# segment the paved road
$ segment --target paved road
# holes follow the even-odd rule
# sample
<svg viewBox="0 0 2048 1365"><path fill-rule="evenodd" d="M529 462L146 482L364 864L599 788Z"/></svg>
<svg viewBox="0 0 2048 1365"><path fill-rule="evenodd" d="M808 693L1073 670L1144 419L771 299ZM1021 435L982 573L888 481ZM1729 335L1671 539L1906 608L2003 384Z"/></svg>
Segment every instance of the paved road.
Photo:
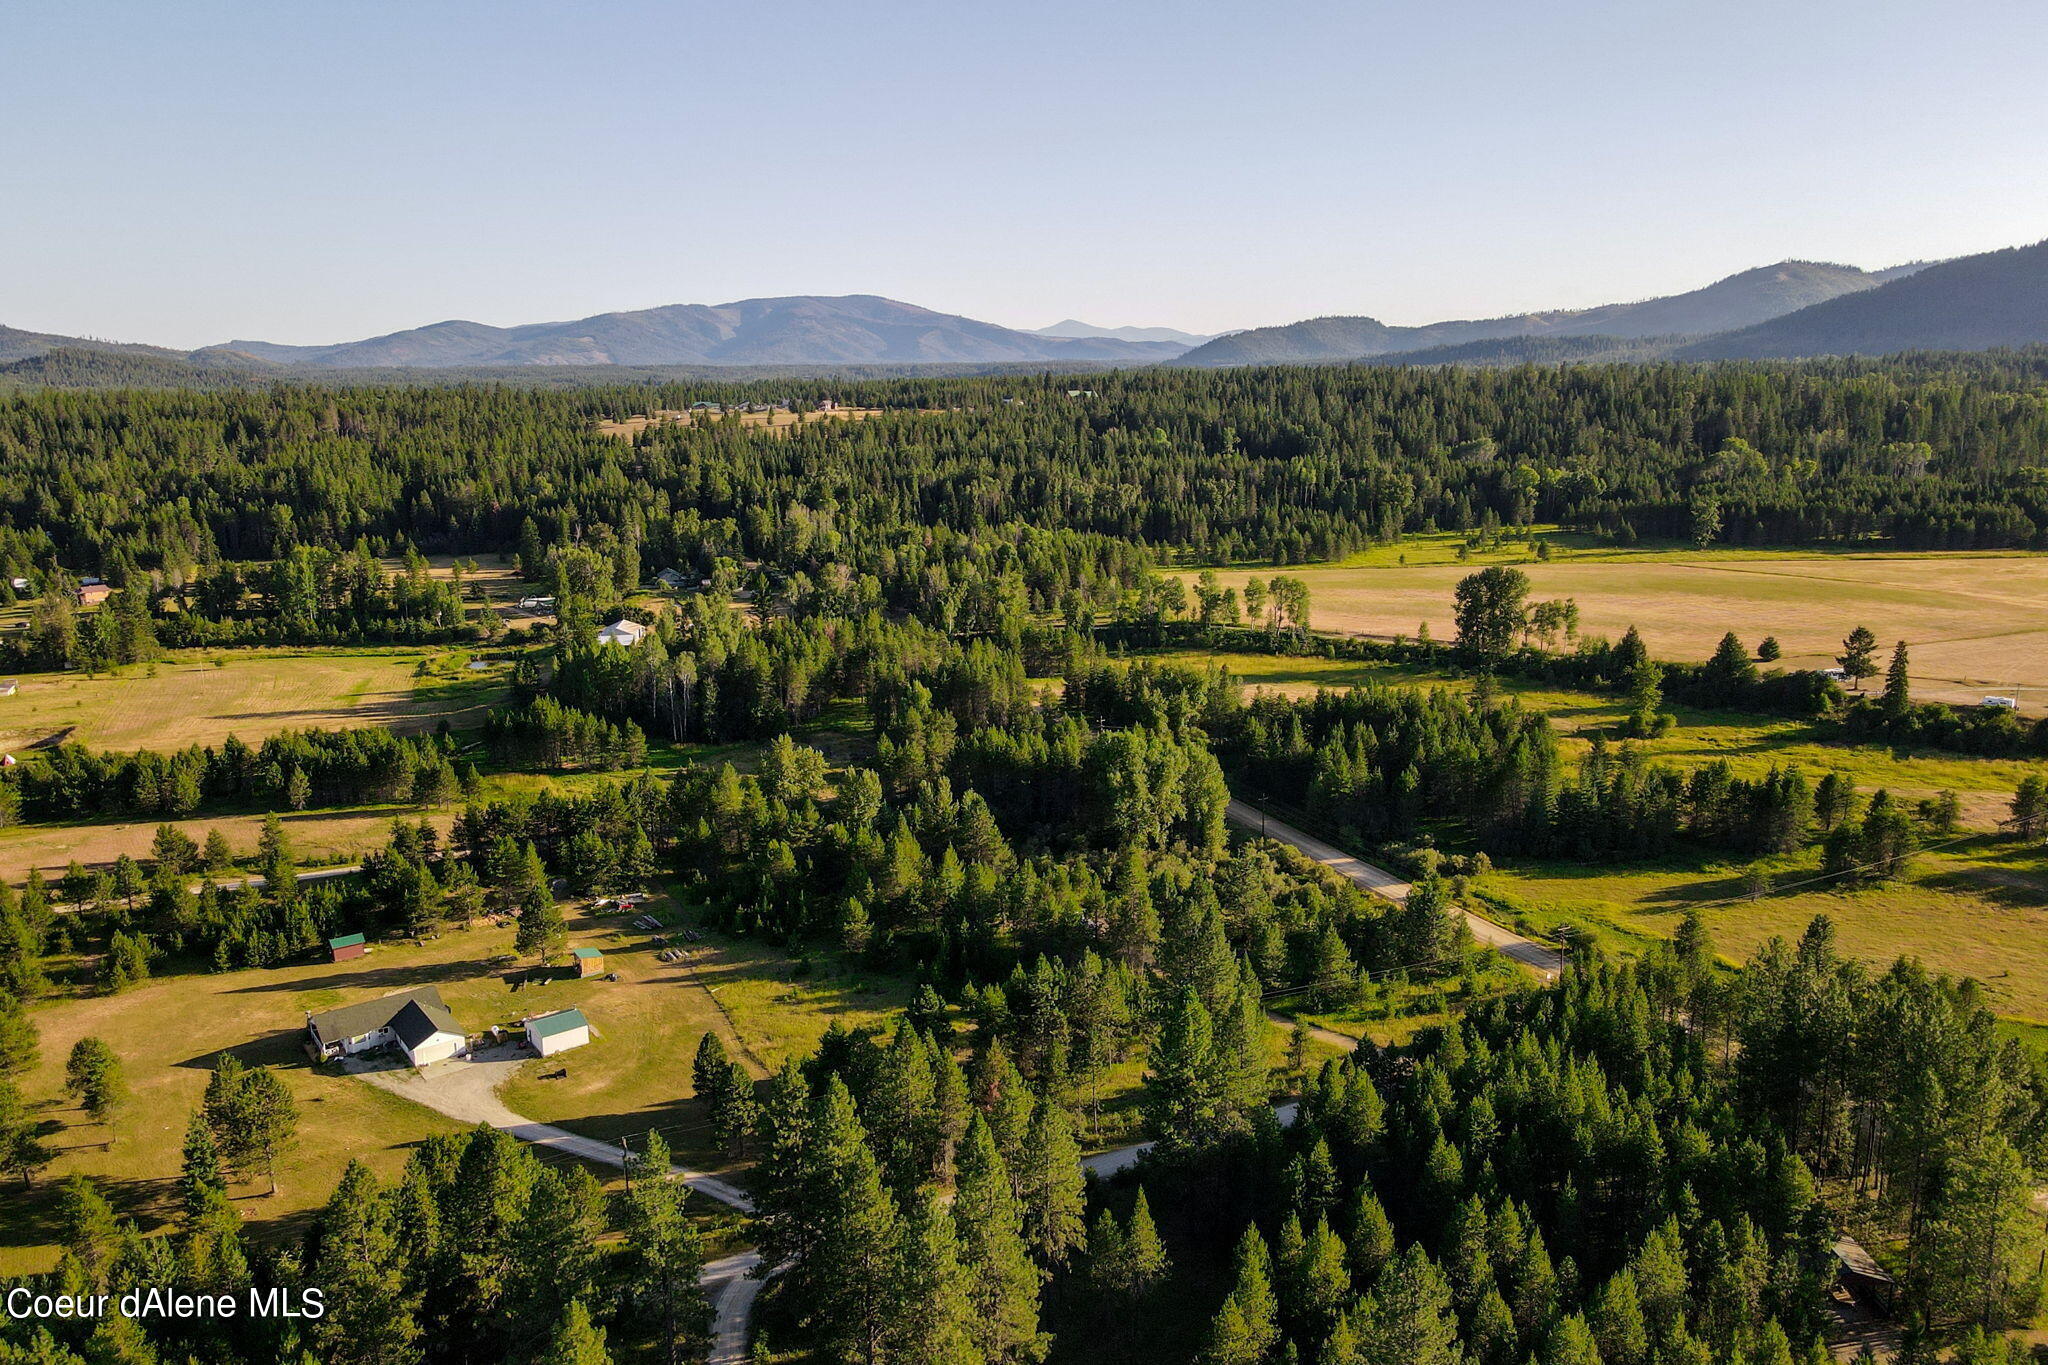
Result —
<svg viewBox="0 0 2048 1365"><path fill-rule="evenodd" d="M1397 903L1404 903L1410 885L1385 869L1369 864L1244 802L1232 798L1228 807L1228 818L1239 825L1292 846L1318 862L1372 892ZM1500 951L1510 959L1541 974L1546 981L1553 977L1559 964L1556 950L1527 938L1468 910L1464 915L1475 939Z"/></svg>

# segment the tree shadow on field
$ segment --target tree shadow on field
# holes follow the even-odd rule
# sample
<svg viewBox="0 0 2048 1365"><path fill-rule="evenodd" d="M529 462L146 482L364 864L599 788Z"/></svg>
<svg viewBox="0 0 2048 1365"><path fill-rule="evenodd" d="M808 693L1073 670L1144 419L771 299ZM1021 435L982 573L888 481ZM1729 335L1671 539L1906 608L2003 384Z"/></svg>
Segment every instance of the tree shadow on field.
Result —
<svg viewBox="0 0 2048 1365"><path fill-rule="evenodd" d="M231 1053L246 1066L265 1066L280 1070L311 1069L312 1065L303 1045L306 1033L301 1025L253 1037L245 1042L220 1048L173 1063L177 1067L211 1072L217 1069L221 1056Z"/></svg>

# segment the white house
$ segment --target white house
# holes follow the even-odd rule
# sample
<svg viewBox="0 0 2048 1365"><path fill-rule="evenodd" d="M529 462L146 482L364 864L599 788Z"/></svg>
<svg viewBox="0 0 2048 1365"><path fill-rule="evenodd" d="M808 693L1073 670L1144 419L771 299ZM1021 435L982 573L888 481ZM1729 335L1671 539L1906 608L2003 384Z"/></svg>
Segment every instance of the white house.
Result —
<svg viewBox="0 0 2048 1365"><path fill-rule="evenodd" d="M551 612L555 609L556 599L552 596L528 596L522 598L518 604L520 610L539 612Z"/></svg>
<svg viewBox="0 0 2048 1365"><path fill-rule="evenodd" d="M523 1021L527 1041L541 1057L588 1044L590 1040L588 1021L579 1009L573 1007L529 1018Z"/></svg>
<svg viewBox="0 0 2048 1365"><path fill-rule="evenodd" d="M324 1060L395 1046L416 1067L466 1053L467 1038L434 987L428 986L317 1014L307 1013L307 1026L314 1052Z"/></svg>
<svg viewBox="0 0 2048 1365"><path fill-rule="evenodd" d="M1980 703L1983 707L1995 709L2011 709L2016 710L2019 704L2016 697L1998 695L1985 695Z"/></svg>
<svg viewBox="0 0 2048 1365"><path fill-rule="evenodd" d="M647 634L648 626L623 618L603 627L597 634L598 643L630 647L640 642Z"/></svg>

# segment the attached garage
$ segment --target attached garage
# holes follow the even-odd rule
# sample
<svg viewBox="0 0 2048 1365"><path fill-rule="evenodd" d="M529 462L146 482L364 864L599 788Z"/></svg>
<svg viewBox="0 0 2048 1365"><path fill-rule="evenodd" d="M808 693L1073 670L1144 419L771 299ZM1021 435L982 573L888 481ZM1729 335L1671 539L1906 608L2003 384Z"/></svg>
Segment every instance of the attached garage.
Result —
<svg viewBox="0 0 2048 1365"><path fill-rule="evenodd" d="M528 1043L540 1056L547 1056L587 1044L590 1040L588 1021L578 1008L570 1008L526 1019L524 1025Z"/></svg>
<svg viewBox="0 0 2048 1365"><path fill-rule="evenodd" d="M335 1059L395 1045L415 1067L465 1053L468 1040L434 987L423 987L307 1017L311 1051L317 1059Z"/></svg>

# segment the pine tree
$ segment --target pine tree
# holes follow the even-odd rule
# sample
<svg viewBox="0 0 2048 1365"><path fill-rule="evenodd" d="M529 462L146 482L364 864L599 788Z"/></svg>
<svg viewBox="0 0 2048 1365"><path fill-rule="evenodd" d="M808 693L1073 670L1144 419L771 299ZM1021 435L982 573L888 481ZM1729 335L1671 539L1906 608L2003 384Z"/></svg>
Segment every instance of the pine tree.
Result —
<svg viewBox="0 0 2048 1365"><path fill-rule="evenodd" d="M19 1176L24 1190L32 1185L35 1176L53 1160L55 1155L41 1139L39 1133L40 1124L27 1105L14 1081L0 1077L0 1176Z"/></svg>
<svg viewBox="0 0 2048 1365"><path fill-rule="evenodd" d="M612 1365L612 1357L608 1349L606 1332L592 1322L589 1312L580 1298L570 1302L546 1349L539 1358L538 1365Z"/></svg>
<svg viewBox="0 0 2048 1365"><path fill-rule="evenodd" d="M108 1125L126 1096L120 1060L103 1040L89 1036L77 1041L68 1057L66 1068L66 1090L98 1125Z"/></svg>
<svg viewBox="0 0 2048 1365"><path fill-rule="evenodd" d="M1837 662L1843 672L1860 691L1862 681L1877 674L1878 670L1874 662L1874 654L1877 643L1874 634L1863 626L1858 626L1843 640L1843 653L1837 656Z"/></svg>
<svg viewBox="0 0 2048 1365"><path fill-rule="evenodd" d="M888 1343L889 1359L899 1365L980 1365L986 1359L970 1330L973 1307L968 1290L967 1275L961 1263L952 1212L938 1196L929 1194L915 1198L902 1230L901 1279L902 1312Z"/></svg>
<svg viewBox="0 0 2048 1365"><path fill-rule="evenodd" d="M341 1365L399 1365L418 1357L417 1291L405 1282L403 1250L393 1237L388 1206L374 1177L360 1162L352 1161L319 1217L317 1253L307 1266L310 1281L324 1287L326 1311L313 1328L312 1338L322 1360Z"/></svg>
<svg viewBox="0 0 2048 1365"><path fill-rule="evenodd" d="M629 1161L630 1187L624 1202L622 1225L630 1257L624 1292L643 1321L651 1325L655 1356L666 1365L701 1359L709 1343L711 1309L701 1287L702 1259L696 1233L684 1207L688 1188L672 1172L668 1147L657 1132L649 1132Z"/></svg>
<svg viewBox="0 0 2048 1365"><path fill-rule="evenodd" d="M852 1356L871 1365L881 1360L904 1310L901 1277L902 1220L896 1204L885 1188L879 1167L844 1082L836 1074L829 1077L813 1108L803 1155L805 1216L813 1230L803 1257L791 1270L796 1297L827 1337Z"/></svg>
<svg viewBox="0 0 2048 1365"><path fill-rule="evenodd" d="M537 954L543 966L566 942L566 932L562 913L554 898L544 866L531 842L524 847L510 897L519 914L514 948L520 954Z"/></svg>
<svg viewBox="0 0 2048 1365"><path fill-rule="evenodd" d="M184 1221L188 1224L198 1220L211 1204L213 1194L226 1192L226 1182L213 1132L201 1112L195 1110L191 1117L184 1142L179 1187L180 1206Z"/></svg>
<svg viewBox="0 0 2048 1365"><path fill-rule="evenodd" d="M1369 1361L1400 1361L1407 1365L1458 1365L1460 1355L1448 1281L1418 1245L1412 1243L1388 1268L1367 1298L1358 1328L1363 1357Z"/></svg>
<svg viewBox="0 0 2048 1365"><path fill-rule="evenodd" d="M1162 1284L1171 1270L1168 1254L1151 1215L1146 1190L1140 1186L1122 1241L1126 1293L1134 1300L1143 1300Z"/></svg>
<svg viewBox="0 0 2048 1365"><path fill-rule="evenodd" d="M1162 1025L1150 1058L1146 1104L1162 1155L1177 1155L1192 1151L1209 1138L1221 1102L1214 1070L1212 1020L1192 987L1185 989Z"/></svg>
<svg viewBox="0 0 2048 1365"><path fill-rule="evenodd" d="M960 1151L954 1213L974 1314L971 1326L978 1346L991 1363L1032 1360L1043 1348L1038 1326L1038 1275L1029 1258L1023 1236L1023 1219L989 1125L978 1116L971 1120Z"/></svg>
<svg viewBox="0 0 2048 1365"><path fill-rule="evenodd" d="M1908 647L1906 641L1900 640L1896 644L1885 674L1885 684L1880 704L1882 710L1888 721L1895 723L1903 721L1911 711Z"/></svg>
<svg viewBox="0 0 2048 1365"><path fill-rule="evenodd" d="M1348 1245L1354 1283L1362 1290L1370 1289L1393 1258L1396 1250L1393 1230L1383 1207L1367 1181L1361 1180L1354 1192L1348 1219Z"/></svg>
<svg viewBox="0 0 2048 1365"><path fill-rule="evenodd" d="M1273 1261L1267 1245L1255 1224L1249 1224L1238 1242L1234 1256L1234 1283L1227 1302L1235 1311L1233 1329L1250 1353L1242 1358L1253 1361L1264 1360L1279 1343L1278 1301L1273 1283Z"/></svg>
<svg viewBox="0 0 2048 1365"><path fill-rule="evenodd" d="M1023 1199L1024 1235L1028 1246L1047 1274L1065 1264L1085 1240L1085 1183L1078 1145L1067 1109L1042 1097L1036 1106L1024 1146Z"/></svg>

